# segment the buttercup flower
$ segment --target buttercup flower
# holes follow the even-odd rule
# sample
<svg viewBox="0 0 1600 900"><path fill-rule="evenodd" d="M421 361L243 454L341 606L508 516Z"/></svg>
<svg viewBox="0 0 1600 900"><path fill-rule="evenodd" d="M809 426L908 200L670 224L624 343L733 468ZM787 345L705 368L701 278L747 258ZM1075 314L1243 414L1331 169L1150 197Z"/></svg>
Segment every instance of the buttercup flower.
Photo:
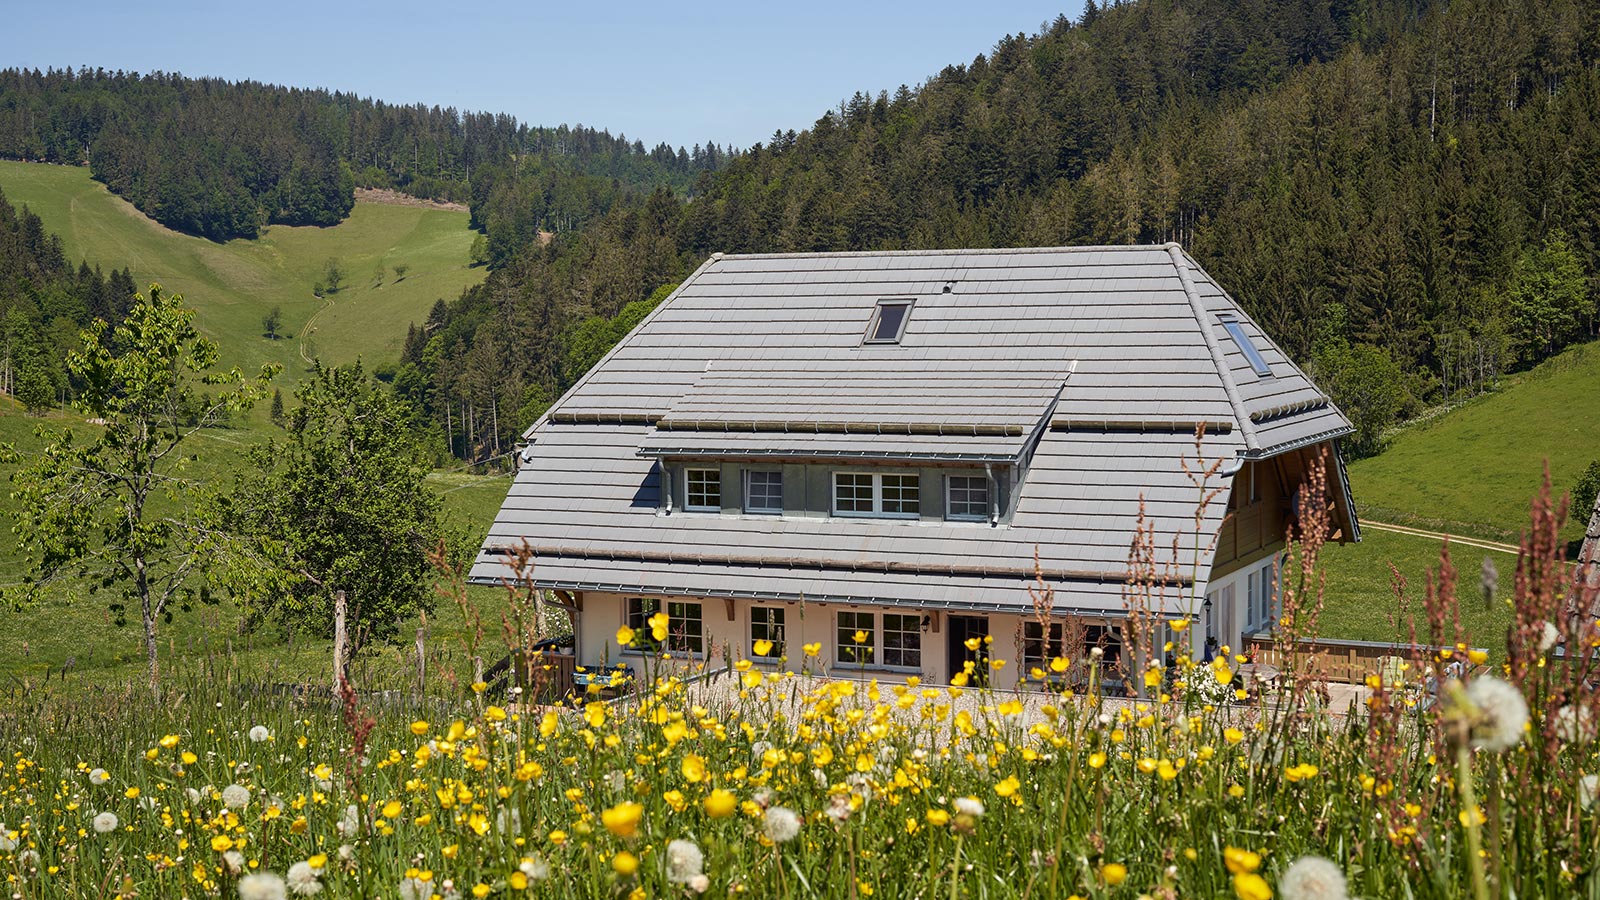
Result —
<svg viewBox="0 0 1600 900"><path fill-rule="evenodd" d="M1324 858L1315 856L1305 856L1295 861L1284 873L1278 883L1284 900L1347 900L1347 886L1345 877L1338 865Z"/></svg>

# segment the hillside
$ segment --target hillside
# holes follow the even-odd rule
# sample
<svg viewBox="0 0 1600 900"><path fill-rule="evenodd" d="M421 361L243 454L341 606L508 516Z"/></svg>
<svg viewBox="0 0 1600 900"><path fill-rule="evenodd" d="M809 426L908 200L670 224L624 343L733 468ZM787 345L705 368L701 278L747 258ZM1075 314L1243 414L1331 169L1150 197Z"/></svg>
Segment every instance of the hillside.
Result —
<svg viewBox="0 0 1600 900"><path fill-rule="evenodd" d="M1382 454L1350 465L1353 487L1365 517L1515 543L1527 520L1528 503L1548 459L1555 492L1569 492L1585 467L1600 456L1600 404L1595 391L1600 382L1600 344L1579 345L1511 381L1505 389L1477 398L1445 414L1399 430ZM1565 536L1577 539L1583 523L1572 521Z"/></svg>
<svg viewBox="0 0 1600 900"><path fill-rule="evenodd" d="M304 355L340 364L362 357L371 365L398 358L409 322L421 320L437 299L453 297L483 279L484 269L470 266L469 253L474 237L465 212L415 206L360 202L337 227L269 226L259 239L219 243L164 228L91 179L87 168L0 161L0 187L14 205L27 204L62 241L67 257L119 268L127 265L142 282L159 282L169 291L183 294L198 311L198 327L219 344L223 360L250 370L270 361L285 365L284 385L292 384L308 366ZM311 293L329 258L338 260L346 273L347 285L324 302ZM281 339L263 337L262 319L273 307L282 310ZM408 266L404 279L395 276L395 265Z"/></svg>

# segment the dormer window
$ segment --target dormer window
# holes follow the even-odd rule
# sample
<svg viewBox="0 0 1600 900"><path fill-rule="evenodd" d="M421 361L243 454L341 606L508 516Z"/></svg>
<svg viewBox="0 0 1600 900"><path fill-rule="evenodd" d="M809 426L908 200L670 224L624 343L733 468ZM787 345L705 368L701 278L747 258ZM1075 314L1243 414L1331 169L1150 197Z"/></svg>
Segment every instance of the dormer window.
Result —
<svg viewBox="0 0 1600 900"><path fill-rule="evenodd" d="M1258 377L1271 377L1273 373L1270 367L1243 329L1242 325L1233 315L1225 315L1219 317L1221 323L1236 345L1244 355Z"/></svg>
<svg viewBox="0 0 1600 900"><path fill-rule="evenodd" d="M899 344L913 305L913 300L880 300L876 305L864 339L865 344Z"/></svg>
<svg viewBox="0 0 1600 900"><path fill-rule="evenodd" d="M721 473L719 469L691 468L685 471L686 488L685 493L685 508L690 511L707 512L721 512Z"/></svg>

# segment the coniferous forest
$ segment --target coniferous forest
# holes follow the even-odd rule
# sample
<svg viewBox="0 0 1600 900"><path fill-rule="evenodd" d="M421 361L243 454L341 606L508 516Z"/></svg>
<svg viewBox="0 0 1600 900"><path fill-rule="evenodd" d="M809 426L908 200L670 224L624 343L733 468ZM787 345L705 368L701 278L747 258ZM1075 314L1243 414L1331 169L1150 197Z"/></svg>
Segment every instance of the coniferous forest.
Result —
<svg viewBox="0 0 1600 900"><path fill-rule="evenodd" d="M1393 421L1491 388L1499 377L1596 334L1600 267L1600 10L1580 0L1293 0L1145 0L1089 7L1077 21L1060 18L916 85L853 95L800 132L783 129L745 151L652 149L585 128L534 129L504 117L383 104L334 93L93 71L0 74L0 154L80 163L158 219L220 238L276 221L331 222L347 211L351 183L469 202L473 225L486 233L491 276L413 325L393 385L438 424L458 456L482 460L505 446L620 335L709 253L1182 242L1350 413L1361 429L1349 450L1372 453Z"/></svg>
<svg viewBox="0 0 1600 900"><path fill-rule="evenodd" d="M79 332L97 319L113 323L123 320L136 289L133 279L127 269L104 274L82 262L76 270L69 264L56 235L47 233L39 217L26 209L16 209L0 191L0 393L13 395L33 412L55 405L68 385L63 361L67 352L79 346Z"/></svg>

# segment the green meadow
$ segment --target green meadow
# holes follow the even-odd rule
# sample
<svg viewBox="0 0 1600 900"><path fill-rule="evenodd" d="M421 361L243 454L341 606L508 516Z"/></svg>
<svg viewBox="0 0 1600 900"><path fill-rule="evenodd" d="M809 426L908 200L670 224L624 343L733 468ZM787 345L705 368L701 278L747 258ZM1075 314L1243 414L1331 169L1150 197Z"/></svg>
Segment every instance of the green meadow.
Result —
<svg viewBox="0 0 1600 900"><path fill-rule="evenodd" d="M29 206L62 241L70 260L86 259L107 269L129 267L140 286L153 282L182 295L198 313L198 327L219 344L224 362L250 370L268 362L284 365L286 385L307 369L306 356L341 365L362 358L369 366L398 357L409 323L420 322L437 299L454 299L462 289L483 279L485 271L468 263L473 236L465 211L359 202L345 222L330 228L270 226L259 239L219 243L166 229L90 178L88 168L0 161L0 187L14 204ZM329 259L337 259L346 276L343 289L320 300L312 293ZM263 337L262 319L273 307L281 310L280 340ZM395 275L396 265L408 267L403 279Z"/></svg>

